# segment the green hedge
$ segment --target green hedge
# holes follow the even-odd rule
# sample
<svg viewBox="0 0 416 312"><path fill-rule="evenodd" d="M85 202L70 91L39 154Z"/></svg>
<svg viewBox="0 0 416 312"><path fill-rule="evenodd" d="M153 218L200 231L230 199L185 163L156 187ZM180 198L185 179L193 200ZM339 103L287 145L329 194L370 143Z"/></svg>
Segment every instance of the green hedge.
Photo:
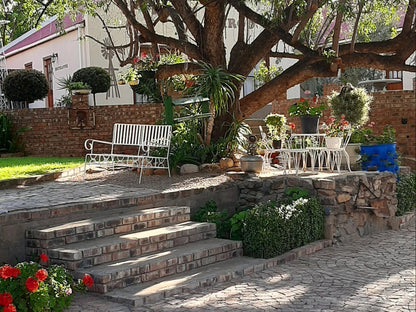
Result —
<svg viewBox="0 0 416 312"><path fill-rule="evenodd" d="M300 198L298 199L280 203L270 202L258 205L247 212L242 231L244 254L248 256L263 258L270 258L284 253L290 250L304 245L310 242L322 239L324 235L324 212L322 206L317 198Z"/></svg>
<svg viewBox="0 0 416 312"><path fill-rule="evenodd" d="M407 212L415 210L416 204L416 171L407 176L401 176L397 183L397 192L398 208L396 214L398 216L404 215Z"/></svg>

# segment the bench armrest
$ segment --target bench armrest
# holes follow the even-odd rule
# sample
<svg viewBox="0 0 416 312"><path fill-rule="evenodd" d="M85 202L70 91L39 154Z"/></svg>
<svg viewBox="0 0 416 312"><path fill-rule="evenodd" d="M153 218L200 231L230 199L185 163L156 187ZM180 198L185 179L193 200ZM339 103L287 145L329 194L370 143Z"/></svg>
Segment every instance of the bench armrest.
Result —
<svg viewBox="0 0 416 312"><path fill-rule="evenodd" d="M99 140L89 139L87 139L84 143L84 144L85 149L93 153L94 143L102 144L113 145L113 143L111 142Z"/></svg>

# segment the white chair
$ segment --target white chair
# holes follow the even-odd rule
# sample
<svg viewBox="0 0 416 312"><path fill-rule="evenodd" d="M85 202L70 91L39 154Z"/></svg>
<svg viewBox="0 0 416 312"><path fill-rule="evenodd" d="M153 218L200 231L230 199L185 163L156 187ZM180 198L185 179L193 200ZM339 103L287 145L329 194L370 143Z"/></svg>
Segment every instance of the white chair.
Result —
<svg viewBox="0 0 416 312"><path fill-rule="evenodd" d="M348 171L351 172L349 156L347 152L346 151L346 146L348 145L351 135L352 131L350 130L343 134L343 139L340 148L327 148L325 149L327 165L330 170L330 171L334 171L335 165L336 167L338 172L340 172L341 168L342 157L345 156L346 161L347 165Z"/></svg>

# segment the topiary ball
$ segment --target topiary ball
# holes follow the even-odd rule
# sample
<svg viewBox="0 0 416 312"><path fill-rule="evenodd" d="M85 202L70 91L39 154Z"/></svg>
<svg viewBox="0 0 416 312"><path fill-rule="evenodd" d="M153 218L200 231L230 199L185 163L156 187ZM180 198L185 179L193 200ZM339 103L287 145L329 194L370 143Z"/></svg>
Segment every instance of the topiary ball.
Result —
<svg viewBox="0 0 416 312"><path fill-rule="evenodd" d="M5 79L3 85L4 93L6 98L11 101L24 101L29 103L37 100L42 99L48 94L49 88L45 75L39 71L31 69L30 70L24 69L26 70L17 70L10 73Z"/></svg>
<svg viewBox="0 0 416 312"><path fill-rule="evenodd" d="M98 67L85 67L87 68L82 68L78 70L73 74L72 81L75 82L82 82L89 85L93 94L107 92L110 87L111 81L110 76L107 71L102 68Z"/></svg>

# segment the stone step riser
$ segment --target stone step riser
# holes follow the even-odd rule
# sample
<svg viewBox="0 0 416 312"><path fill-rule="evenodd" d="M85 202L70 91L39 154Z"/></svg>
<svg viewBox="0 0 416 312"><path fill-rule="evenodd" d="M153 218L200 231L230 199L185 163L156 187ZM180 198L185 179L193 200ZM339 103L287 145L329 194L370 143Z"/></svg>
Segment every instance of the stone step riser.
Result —
<svg viewBox="0 0 416 312"><path fill-rule="evenodd" d="M45 252L49 257L51 263L58 264L63 264L70 270L76 271L78 268L89 267L110 262L148 254L155 252L160 252L170 248L177 247L192 242L216 237L216 229L215 224L204 223L193 229L180 231L143 238L137 240L121 241L106 246L92 247L88 249L81 250L39 249L35 252L40 253Z"/></svg>
<svg viewBox="0 0 416 312"><path fill-rule="evenodd" d="M26 238L27 256L33 255L34 249L46 249L63 246L69 244L122 233L130 233L136 231L145 230L185 222L190 220L190 211L189 207L180 207L180 208L157 212L152 212L140 211L135 215L131 215L123 217L119 216L111 218L90 224L81 225L69 228L49 231L47 230L28 230L26 233Z"/></svg>
<svg viewBox="0 0 416 312"><path fill-rule="evenodd" d="M91 291L101 293L106 293L114 289L123 288L136 284L148 282L171 275L187 271L236 257L242 256L243 252L240 245L240 249L236 243L233 243L222 248L212 249L192 254L174 258L142 266L138 266L125 271L117 272L109 275L93 276L94 280L94 286L89 290Z"/></svg>

